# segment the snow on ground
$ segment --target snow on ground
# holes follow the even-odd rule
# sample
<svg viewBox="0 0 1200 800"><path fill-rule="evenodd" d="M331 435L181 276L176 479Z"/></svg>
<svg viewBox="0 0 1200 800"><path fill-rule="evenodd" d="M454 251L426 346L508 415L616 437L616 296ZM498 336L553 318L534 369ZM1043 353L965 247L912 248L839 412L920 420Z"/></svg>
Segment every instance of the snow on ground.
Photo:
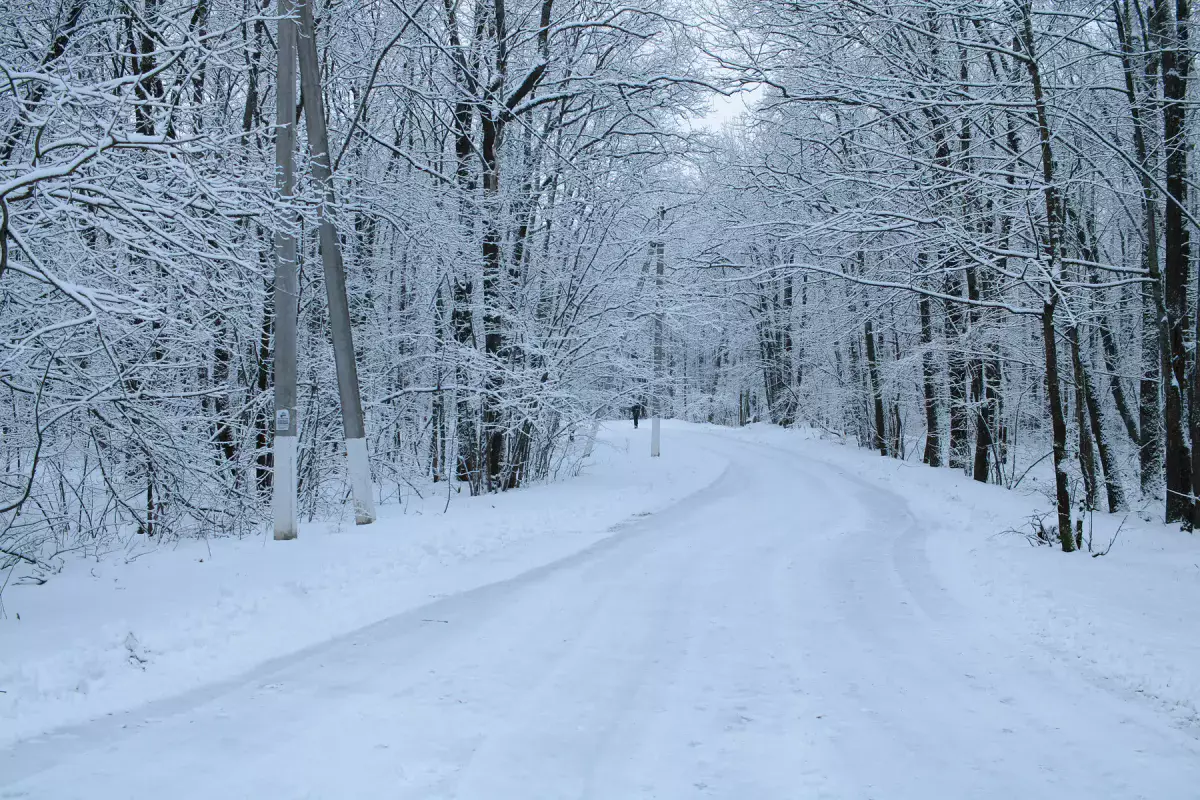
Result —
<svg viewBox="0 0 1200 800"><path fill-rule="evenodd" d="M1053 509L1045 494L1033 489L1011 491L999 486L979 484L954 471L884 458L866 450L820 439L810 432L786 431L766 425L752 425L733 434L745 440L766 443L827 462L872 485L901 496L923 533L922 547L936 575L936 582L946 587L956 603L966 603L981 628L1030 634L1046 649L1078 669L1081 679L1098 682L1154 703L1200 736L1200 638L1195 618L1200 605L1200 535L1181 532L1177 526L1148 523L1135 513L1095 514L1085 524L1085 543L1090 531L1093 551L1110 551L1094 558L1088 553L1063 554L1057 545L1033 547L1021 533L1030 530L1025 520Z"/></svg>
<svg viewBox="0 0 1200 800"><path fill-rule="evenodd" d="M0 735L9 740L126 707L130 710L0 747L0 796L61 798L362 797L475 800L559 800L563 797L900 800L942 797L1191 800L1200 784L1200 652L1192 616L1200 604L1200 539L1131 517L1108 555L1065 554L1007 533L1047 501L792 431L667 424L661 461L647 458L648 431L612 426L586 475L565 483L451 505L396 510L372 529L304 530L298 543L212 541L123 563L76 564L47 585L7 595L8 619L0 623ZM1121 518L1096 515L1094 539L1104 548Z"/></svg>
<svg viewBox="0 0 1200 800"><path fill-rule="evenodd" d="M632 519L661 510L713 483L725 467L725 460L707 450L685 444L652 463L647 448L631 448L632 427L626 424L605 427L580 477L479 499L456 494L447 507L446 484L432 486L423 501L414 497L404 506L382 506L377 524L359 529L349 522L302 524L299 540L286 543L269 542L269 532L255 538L184 542L127 559L121 553L98 561L75 560L43 586L9 585L0 598L5 614L0 627L0 744L228 678L259 663L445 596L505 579L585 548Z"/></svg>

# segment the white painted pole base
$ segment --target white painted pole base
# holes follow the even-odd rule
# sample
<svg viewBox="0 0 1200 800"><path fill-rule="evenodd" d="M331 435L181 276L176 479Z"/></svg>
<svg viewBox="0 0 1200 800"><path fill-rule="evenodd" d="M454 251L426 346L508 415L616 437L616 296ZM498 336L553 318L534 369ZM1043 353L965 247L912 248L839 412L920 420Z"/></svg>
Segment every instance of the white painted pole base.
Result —
<svg viewBox="0 0 1200 800"><path fill-rule="evenodd" d="M366 441L365 439L346 439L349 475L354 503L356 524L360 525L371 524L376 520L376 515Z"/></svg>
<svg viewBox="0 0 1200 800"><path fill-rule="evenodd" d="M660 418L656 416L652 418L651 441L651 457L658 457L661 455L660 448Z"/></svg>
<svg viewBox="0 0 1200 800"><path fill-rule="evenodd" d="M274 467L273 486L274 540L289 540L296 539L298 534L296 485L297 481L297 436L276 436L274 440L274 451L273 455Z"/></svg>

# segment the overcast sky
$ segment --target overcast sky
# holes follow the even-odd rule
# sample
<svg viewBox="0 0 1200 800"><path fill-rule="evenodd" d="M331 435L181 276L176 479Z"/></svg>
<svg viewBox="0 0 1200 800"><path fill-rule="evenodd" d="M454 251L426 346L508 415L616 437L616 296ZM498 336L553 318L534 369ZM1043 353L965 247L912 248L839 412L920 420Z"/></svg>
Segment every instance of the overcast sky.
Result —
<svg viewBox="0 0 1200 800"><path fill-rule="evenodd" d="M711 103L712 109L709 114L696 121L695 127L715 131L719 130L745 112L759 99L761 92L761 87L745 92L737 93L731 96L725 96L713 93Z"/></svg>

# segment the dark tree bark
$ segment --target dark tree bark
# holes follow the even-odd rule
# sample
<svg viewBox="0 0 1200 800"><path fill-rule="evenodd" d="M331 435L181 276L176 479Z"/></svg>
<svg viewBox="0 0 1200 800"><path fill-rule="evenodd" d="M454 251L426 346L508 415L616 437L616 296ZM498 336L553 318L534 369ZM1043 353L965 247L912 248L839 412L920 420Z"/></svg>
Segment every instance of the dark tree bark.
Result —
<svg viewBox="0 0 1200 800"><path fill-rule="evenodd" d="M462 201L459 211L460 221L466 230L471 230L474 224L474 210L466 198L472 197L476 187L470 164L474 150L473 133L475 105L472 101L478 90L476 76L477 60L473 53L469 57L461 38L457 13L458 4L451 0L443 0L458 96L454 106L452 122L456 171L455 179ZM477 493L482 485L480 470L480 450L475 417L469 395L460 388L455 409L455 440L458 450L454 471L458 480L469 484L472 492ZM472 308L474 287L470 272L452 275L450 326L455 341L461 351L476 348ZM468 387L471 382L469 369L460 358L456 360L455 381L459 387ZM483 28L477 28L476 39L480 38Z"/></svg>
<svg viewBox="0 0 1200 800"><path fill-rule="evenodd" d="M270 421L265 403L259 409L254 418L256 458L255 484L261 492L267 493L272 489L273 469L273 454L270 445ZM273 294L272 287L268 286L265 296L258 346L257 361L256 389L260 395L265 396L271 389L271 349L274 315L271 300ZM267 273L267 262L266 253L260 249L260 262L265 273Z"/></svg>
<svg viewBox="0 0 1200 800"><path fill-rule="evenodd" d="M879 450L880 454L884 456L888 455L888 447L886 433L886 424L883 399L881 390L875 339L872 320L868 318L864 324L864 333L869 385L874 414L873 421L873 448Z"/></svg>
<svg viewBox="0 0 1200 800"><path fill-rule="evenodd" d="M485 104L480 104L482 133L481 148L484 199L482 253L483 260L484 350L488 358L483 397L483 442L486 464L486 480L489 491L498 489L505 442L505 434L499 407L499 394L504 385L502 360L504 345L503 319L501 311L500 282L502 268L501 235L498 225L499 209L499 149L500 126Z"/></svg>
<svg viewBox="0 0 1200 800"><path fill-rule="evenodd" d="M1047 402L1050 407L1053 443L1052 447L1055 477L1057 516L1057 528L1061 546L1064 553L1076 550L1071 525L1070 495L1066 470L1067 428L1062 406L1054 317L1057 298L1044 303L1042 316L1043 338L1046 367Z"/></svg>
<svg viewBox="0 0 1200 800"><path fill-rule="evenodd" d="M929 297L921 296L918 303L921 329L921 340L924 350L922 356L922 373L926 428L927 432L923 460L928 466L941 467L941 444L936 385L936 370L930 349L933 339Z"/></svg>
<svg viewBox="0 0 1200 800"><path fill-rule="evenodd" d="M1166 443L1166 521L1193 524L1193 455L1184 434L1185 418L1194 436L1200 432L1200 408L1187 413L1184 395L1189 376L1185 331L1188 309L1187 287L1190 264L1190 234L1185 217L1188 175L1186 101L1190 55L1188 48L1189 5L1187 0L1175 0L1173 20L1169 0L1155 0L1151 26L1161 46L1166 202L1164 216L1164 255L1163 276L1168 344L1168 369L1164 386Z"/></svg>
<svg viewBox="0 0 1200 800"><path fill-rule="evenodd" d="M1068 332L1075 383L1075 404L1076 420L1079 444L1079 461L1084 491L1082 507L1089 511L1096 509L1096 489L1097 483L1092 435L1092 430L1087 417L1087 405L1085 397L1086 378L1080 352L1078 327L1071 327Z"/></svg>
<svg viewBox="0 0 1200 800"><path fill-rule="evenodd" d="M976 416L976 436L972 474L974 480L983 483L987 482L990 469L990 458L992 445L991 394L991 387L986 379L985 364L981 359L973 368L972 387L973 385L972 397L977 409Z"/></svg>
<svg viewBox="0 0 1200 800"><path fill-rule="evenodd" d="M1085 364L1081 362L1082 389L1089 423L1103 473L1106 497L1109 512L1116 512L1124 508L1125 504L1119 469L1111 449L1107 435L1104 430L1102 413L1095 389Z"/></svg>
<svg viewBox="0 0 1200 800"><path fill-rule="evenodd" d="M901 413L899 393L897 392L893 396L889 414L890 426L890 453L892 457L903 460L905 456L903 418ZM901 359L901 353L895 317L893 307L892 314L892 348L893 358L898 363Z"/></svg>
<svg viewBox="0 0 1200 800"><path fill-rule="evenodd" d="M154 109L152 101L156 102L162 99L164 91L161 79L156 73L156 61L154 54L156 48L154 31L149 27L157 18L157 0L146 0L139 21L140 29L135 28L135 19L132 13L127 16L127 30L129 41L129 56L133 75L142 76L135 85L134 90L136 100L134 104L135 126L137 133L152 137L155 133Z"/></svg>
<svg viewBox="0 0 1200 800"><path fill-rule="evenodd" d="M972 476L975 481L986 483L988 479L992 441L992 406L989 386L986 380L984 358L972 359L970 366L971 401L975 410L975 440ZM977 303L981 298L980 279L975 268L971 267L966 270L966 280L969 300ZM972 308L969 314L972 330L978 330L979 313L977 308Z"/></svg>
<svg viewBox="0 0 1200 800"><path fill-rule="evenodd" d="M1031 3L1027 0L1020 5L1020 32L1018 40L1030 79L1036 114L1043 181L1043 196L1046 214L1046 237L1045 248L1048 259L1048 272L1051 282L1057 281L1061 273L1062 261L1061 253L1063 220L1062 207L1055 181L1052 140L1043 87L1034 41ZM1076 544L1072 528L1069 486L1066 470L1067 430L1062 403L1054 317L1060 296L1055 285L1047 286L1042 315L1043 341L1045 356L1047 396L1052 425L1058 535L1063 552L1074 552Z"/></svg>
<svg viewBox="0 0 1200 800"><path fill-rule="evenodd" d="M493 0L488 9L481 3L477 11L484 32L494 55L489 85L476 98L476 109L481 125L480 158L482 166L483 207L482 226L484 352L487 357L487 370L484 383L482 444L484 449L487 489L493 491L514 487L513 472L504 480L507 431L500 399L507 365L516 355L507 335L501 282L505 274L502 247L500 180L500 146L505 129L519 103L536 90L547 67L545 62L531 70L518 87L509 94L507 85L509 36L505 0ZM537 46L543 58L547 58L553 0L543 0ZM509 265L508 276L514 283L519 277L519 264L515 261Z"/></svg>
<svg viewBox="0 0 1200 800"><path fill-rule="evenodd" d="M1118 414L1122 421L1124 428L1134 445L1140 445L1141 437L1138 424L1129 405L1119 373L1120 364L1118 347L1109 326L1103 320L1098 328L1104 355L1105 369L1109 372L1110 388Z"/></svg>

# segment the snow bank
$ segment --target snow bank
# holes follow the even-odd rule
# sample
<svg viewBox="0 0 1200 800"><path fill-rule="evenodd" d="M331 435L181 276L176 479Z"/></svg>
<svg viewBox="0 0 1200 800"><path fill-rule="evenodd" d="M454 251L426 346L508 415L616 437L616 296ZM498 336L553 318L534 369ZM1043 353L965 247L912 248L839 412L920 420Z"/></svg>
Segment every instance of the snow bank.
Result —
<svg viewBox="0 0 1200 800"><path fill-rule="evenodd" d="M926 558L940 603L961 607L1001 648L1033 639L1080 677L1118 692L1138 696L1171 714L1179 725L1200 730L1200 641L1194 616L1200 605L1200 537L1171 526L1146 522L1135 514L1095 514L1085 522L1085 540L1090 528L1095 552L1106 549L1119 527L1120 531L1108 555L1093 557L1087 552L1064 554L1055 546L1033 546L1014 530L1024 528L1029 517L1052 509L1045 495L978 483L957 472L882 457L867 450L819 439L810 433L755 424L734 434L742 439L783 448L825 462L888 495L898 504L897 526L912 526L905 546L914 547Z"/></svg>
<svg viewBox="0 0 1200 800"><path fill-rule="evenodd" d="M275 544L268 537L183 542L173 549L154 550L138 557L115 556L99 561L74 561L44 586L10 585L0 599L6 612L0 628L0 745L234 676L261 663L427 603L439 597L505 579L581 550L610 534L624 521L658 511L702 490L719 477L727 462L692 443L672 443L661 459L649 459L649 429L614 423L602 430L594 453L579 478L488 497L452 496L448 509L445 483L403 506L381 507L378 523L360 529L347 522L302 524L298 541Z"/></svg>

